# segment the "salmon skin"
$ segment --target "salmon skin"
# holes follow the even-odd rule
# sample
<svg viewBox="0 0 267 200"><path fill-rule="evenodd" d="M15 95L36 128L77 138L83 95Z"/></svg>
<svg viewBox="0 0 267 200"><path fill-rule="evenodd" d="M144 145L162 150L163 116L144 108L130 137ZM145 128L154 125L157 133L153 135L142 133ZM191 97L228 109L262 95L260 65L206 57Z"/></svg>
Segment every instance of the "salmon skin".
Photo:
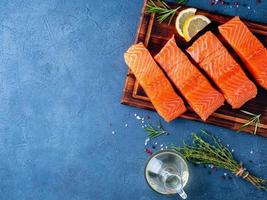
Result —
<svg viewBox="0 0 267 200"><path fill-rule="evenodd" d="M209 31L206 33L193 43L193 45L186 50L191 56L199 65L214 82L217 86L222 92L225 98L230 105L235 109L239 108L249 100L255 97L257 93L257 88L251 80L250 81L240 66L233 58L222 44L217 38L214 34Z"/></svg>
<svg viewBox="0 0 267 200"><path fill-rule="evenodd" d="M145 91L152 103L159 115L165 119L168 122L174 119L179 116L187 110L184 104L182 99L176 94L171 84L163 72L156 63L153 58L145 47L141 42L130 47L124 55L125 61L134 74L137 79L142 87Z"/></svg>
<svg viewBox="0 0 267 200"><path fill-rule="evenodd" d="M200 117L204 121L224 103L224 99L223 95L214 88L209 82L206 78L191 62L185 54L177 47L174 36L166 43L166 44L161 50L154 58L158 62L175 85L187 101L191 107Z"/></svg>
<svg viewBox="0 0 267 200"><path fill-rule="evenodd" d="M241 21L239 17L235 17L218 28L220 32L225 39L231 46L236 52L244 63L249 71L252 75L256 82L265 89L267 89L267 49L263 45L251 32L245 24Z"/></svg>

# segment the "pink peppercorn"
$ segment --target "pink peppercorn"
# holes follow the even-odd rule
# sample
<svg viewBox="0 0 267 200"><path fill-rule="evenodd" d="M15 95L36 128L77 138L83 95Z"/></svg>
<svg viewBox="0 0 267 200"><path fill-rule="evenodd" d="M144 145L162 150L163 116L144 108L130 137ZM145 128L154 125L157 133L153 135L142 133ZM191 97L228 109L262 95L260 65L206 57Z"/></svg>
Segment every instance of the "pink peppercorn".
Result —
<svg viewBox="0 0 267 200"><path fill-rule="evenodd" d="M239 2L234 2L234 5L237 5L235 6L239 5Z"/></svg>
<svg viewBox="0 0 267 200"><path fill-rule="evenodd" d="M144 152L145 152L150 155L154 154L153 153L152 151L146 148L145 150L144 148Z"/></svg>

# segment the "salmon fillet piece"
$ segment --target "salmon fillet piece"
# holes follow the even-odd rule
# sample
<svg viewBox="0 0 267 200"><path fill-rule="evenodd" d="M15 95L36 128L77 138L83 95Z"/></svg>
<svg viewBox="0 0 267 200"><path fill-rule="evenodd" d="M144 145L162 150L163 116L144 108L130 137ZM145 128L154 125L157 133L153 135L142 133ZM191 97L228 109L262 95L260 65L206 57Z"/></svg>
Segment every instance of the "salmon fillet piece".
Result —
<svg viewBox="0 0 267 200"><path fill-rule="evenodd" d="M175 85L187 101L191 107L200 117L204 121L221 106L222 106L224 102L224 98L222 94L215 89L209 82L206 78L191 62L185 54L177 47L174 36L166 43L166 44L161 50L154 58L158 62Z"/></svg>
<svg viewBox="0 0 267 200"><path fill-rule="evenodd" d="M138 43L130 47L124 55L125 61L133 73L148 96L159 115L163 118L168 122L176 118L186 111L186 108L183 101L175 92L171 84L163 72L156 63L150 53L142 43Z"/></svg>
<svg viewBox="0 0 267 200"><path fill-rule="evenodd" d="M251 32L245 24L241 21L239 17L235 17L218 28L220 32L225 39L231 46L236 52L245 64L247 68L252 75L256 82L265 89L267 89L267 49L263 45Z"/></svg>
<svg viewBox="0 0 267 200"><path fill-rule="evenodd" d="M214 34L209 31L206 33L193 43L193 45L186 50L191 56L199 65L214 82L221 91L229 104L235 109L239 108L249 100L253 98L257 95L257 89L253 82L248 78L240 66L233 58L222 44L217 38Z"/></svg>

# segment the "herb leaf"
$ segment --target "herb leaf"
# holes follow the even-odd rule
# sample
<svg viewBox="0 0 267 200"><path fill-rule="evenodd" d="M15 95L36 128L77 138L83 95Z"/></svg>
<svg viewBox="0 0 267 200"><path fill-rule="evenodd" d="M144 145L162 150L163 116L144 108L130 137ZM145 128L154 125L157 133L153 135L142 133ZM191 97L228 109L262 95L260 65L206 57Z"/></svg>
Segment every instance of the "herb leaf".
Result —
<svg viewBox="0 0 267 200"><path fill-rule="evenodd" d="M154 13L159 15L157 18L159 22L160 23L161 23L167 19L168 17L169 19L168 24L170 24L175 15L177 11L181 6L179 6L173 9L169 7L165 1L166 0L148 0L146 7L146 13ZM185 3L185 0L177 0L176 2L180 4Z"/></svg>
<svg viewBox="0 0 267 200"><path fill-rule="evenodd" d="M164 129L161 123L160 122L159 120L157 128L155 128L150 124L148 123L147 127L145 127L145 131L149 134L148 135L149 140L160 136L163 134L167 134L167 133Z"/></svg>
<svg viewBox="0 0 267 200"><path fill-rule="evenodd" d="M258 127L260 123L260 120L261 114L255 114L248 111L243 110L239 110L242 112L252 117L248 119L248 121L239 128L238 132L242 131L248 127L250 125L254 125L254 135L256 135Z"/></svg>

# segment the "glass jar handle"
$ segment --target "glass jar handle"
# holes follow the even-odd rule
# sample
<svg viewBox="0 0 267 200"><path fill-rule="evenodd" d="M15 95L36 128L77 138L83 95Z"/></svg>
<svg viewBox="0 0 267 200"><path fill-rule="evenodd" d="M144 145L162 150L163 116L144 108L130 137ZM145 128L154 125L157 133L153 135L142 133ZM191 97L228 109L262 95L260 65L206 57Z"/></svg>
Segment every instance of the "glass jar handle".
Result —
<svg viewBox="0 0 267 200"><path fill-rule="evenodd" d="M176 188L176 191L181 198L183 199L187 199L187 195L184 191L183 188L183 184L181 179L180 176L179 176L175 174L170 173L166 171L163 171L162 175L164 179L162 180L164 180L164 184L165 188L169 188L166 185L167 180L172 177L175 177L178 181L179 179L179 183Z"/></svg>
<svg viewBox="0 0 267 200"><path fill-rule="evenodd" d="M187 199L187 195L184 191L183 188L179 188L177 191L177 192L182 199Z"/></svg>

